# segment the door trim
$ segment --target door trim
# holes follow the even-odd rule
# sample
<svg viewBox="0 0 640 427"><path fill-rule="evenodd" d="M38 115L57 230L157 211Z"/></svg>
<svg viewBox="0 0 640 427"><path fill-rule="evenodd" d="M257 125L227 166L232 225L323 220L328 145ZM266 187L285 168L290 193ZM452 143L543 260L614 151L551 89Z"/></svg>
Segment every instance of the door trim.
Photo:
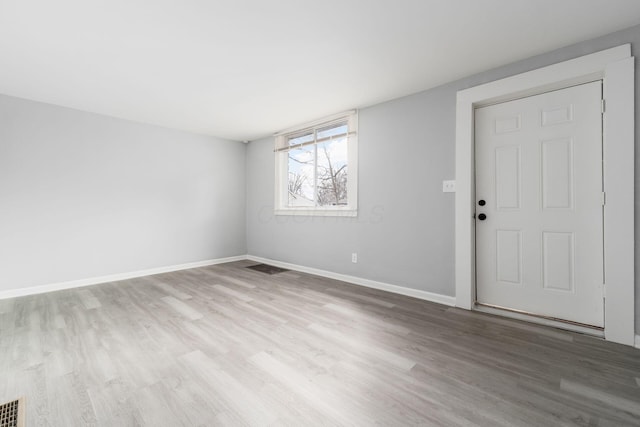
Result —
<svg viewBox="0 0 640 427"><path fill-rule="evenodd" d="M602 79L606 109L603 121L603 133L604 185L607 196L604 214L604 245L606 294L604 339L628 345L634 345L635 334L634 257L634 59L631 55L630 43L616 47L457 92L456 123L455 265L456 307L470 310L474 308L475 299L475 205L474 108L534 95L596 80Z"/></svg>

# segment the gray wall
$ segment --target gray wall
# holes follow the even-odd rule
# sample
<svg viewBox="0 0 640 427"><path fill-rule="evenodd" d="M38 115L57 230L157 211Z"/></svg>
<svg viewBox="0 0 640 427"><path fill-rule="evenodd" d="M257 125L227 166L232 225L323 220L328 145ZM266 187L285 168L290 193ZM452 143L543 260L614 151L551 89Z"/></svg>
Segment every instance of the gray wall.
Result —
<svg viewBox="0 0 640 427"><path fill-rule="evenodd" d="M245 146L240 143L191 134L0 95L0 291L238 255L246 254L245 219Z"/></svg>
<svg viewBox="0 0 640 427"><path fill-rule="evenodd" d="M454 195L441 193L441 180L454 178L455 108L456 91L630 42L634 56L640 56L640 25L620 32L571 46L476 75L424 92L361 110L359 118L359 218L353 219L294 217L274 217L272 213L274 194L274 179L273 138L250 142L247 153L247 222L249 254L442 294L454 296ZM640 285L636 278L636 330L640 331ZM636 68L636 100L640 92L640 71ZM350 252L359 252L359 264L351 264ZM636 108L636 136L640 125L640 108ZM640 265L640 250L636 251L636 265ZM636 170L640 161L640 149L636 157ZM636 210L636 221L640 221L640 211Z"/></svg>

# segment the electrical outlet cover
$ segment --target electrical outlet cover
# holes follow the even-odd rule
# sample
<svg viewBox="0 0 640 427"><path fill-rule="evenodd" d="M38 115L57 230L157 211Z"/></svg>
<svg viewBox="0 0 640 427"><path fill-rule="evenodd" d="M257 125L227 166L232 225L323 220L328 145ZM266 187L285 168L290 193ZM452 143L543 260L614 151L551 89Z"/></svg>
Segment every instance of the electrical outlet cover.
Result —
<svg viewBox="0 0 640 427"><path fill-rule="evenodd" d="M442 191L445 192L454 192L456 191L456 187L455 184L456 184L455 180L447 180L443 181Z"/></svg>

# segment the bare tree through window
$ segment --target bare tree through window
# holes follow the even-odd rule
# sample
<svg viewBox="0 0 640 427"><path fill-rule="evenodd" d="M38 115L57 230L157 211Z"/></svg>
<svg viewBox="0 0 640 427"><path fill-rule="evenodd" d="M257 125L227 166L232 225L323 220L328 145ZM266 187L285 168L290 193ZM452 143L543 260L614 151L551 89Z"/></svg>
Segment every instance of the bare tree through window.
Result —
<svg viewBox="0 0 640 427"><path fill-rule="evenodd" d="M329 205L343 205L347 204L347 164L336 164L335 160L332 161L331 154L325 145L317 148L322 152L317 155L324 160L318 164L318 175L317 194L318 204L322 206Z"/></svg>
<svg viewBox="0 0 640 427"><path fill-rule="evenodd" d="M304 141L288 151L288 181L289 205L300 206L335 206L347 204L347 185L348 179L347 144L346 125L341 125L318 131L313 135L314 141L321 140L322 142L307 144L311 135L305 135L291 140L295 142Z"/></svg>
<svg viewBox="0 0 640 427"><path fill-rule="evenodd" d="M279 180L284 177L286 181L279 181L277 200L281 209L310 208L321 208L327 212L342 210L351 212L357 203L356 180L355 174L351 182L349 172L357 174L357 164L355 160L351 166L349 156L357 151L357 140L355 136L357 129L357 118L353 113L348 116L319 125L305 128L283 135L276 140L276 162ZM316 212L311 209L300 209L300 212Z"/></svg>

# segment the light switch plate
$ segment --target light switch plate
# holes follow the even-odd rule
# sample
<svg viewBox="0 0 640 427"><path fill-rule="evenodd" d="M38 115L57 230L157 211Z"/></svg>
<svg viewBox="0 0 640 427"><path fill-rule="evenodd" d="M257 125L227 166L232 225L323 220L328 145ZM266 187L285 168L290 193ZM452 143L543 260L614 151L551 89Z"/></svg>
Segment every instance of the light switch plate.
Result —
<svg viewBox="0 0 640 427"><path fill-rule="evenodd" d="M447 180L443 181L442 191L445 192L455 192L456 190L456 184L455 180Z"/></svg>

